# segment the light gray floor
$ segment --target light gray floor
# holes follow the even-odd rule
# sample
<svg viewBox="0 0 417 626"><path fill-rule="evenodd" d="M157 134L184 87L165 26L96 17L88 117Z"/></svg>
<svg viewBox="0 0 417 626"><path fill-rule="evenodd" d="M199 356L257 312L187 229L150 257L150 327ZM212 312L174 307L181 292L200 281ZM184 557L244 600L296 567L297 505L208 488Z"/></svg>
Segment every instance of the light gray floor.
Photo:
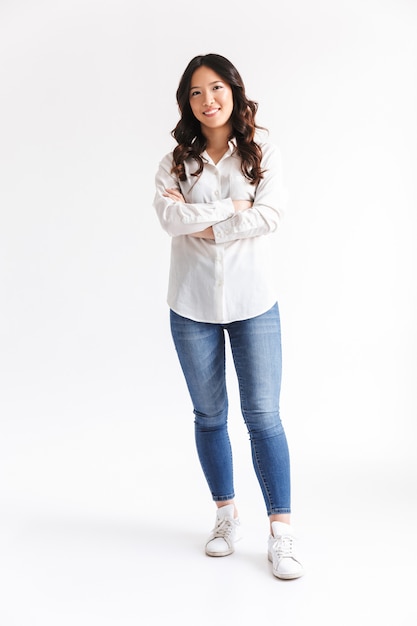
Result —
<svg viewBox="0 0 417 626"><path fill-rule="evenodd" d="M174 620L186 626L272 623L282 626L302 626L314 623L323 626L416 626L417 606L415 599L417 549L416 466L405 428L377 430L373 439L356 428L357 439L342 429L347 417L342 406L333 430L329 420L287 409L285 422L292 458L293 521L299 537L299 549L307 574L296 581L281 581L273 577L266 553L268 527L261 494L252 468L248 437L239 412L237 396L231 383L230 433L233 445L237 501L244 535L232 556L216 559L204 556L204 543L216 515L195 452L191 410L181 377L154 371L155 389L146 390L137 384L137 371L113 371L113 378L105 379L15 377L3 395L0 425L0 626L164 626ZM168 383L158 395L160 377Z"/></svg>
<svg viewBox="0 0 417 626"><path fill-rule="evenodd" d="M327 468L297 464L293 482L297 491L297 528L307 575L296 581L281 581L274 578L266 554L266 525L256 486L248 466L240 468L241 497L239 506L245 536L230 557L216 559L205 557L203 550L204 540L214 521L214 506L208 501L198 474L190 478L197 466L171 461L171 479L187 477L192 497L187 505L180 505L171 488L164 498L148 484L142 492L143 498L114 498L114 484L110 486L108 499L91 494L90 504L65 506L64 498L39 499L38 504L28 495L3 500L0 523L1 537L0 581L1 596L0 619L2 626L102 626L165 625L174 619L183 625L222 625L260 622L293 626L314 623L325 625L414 625L417 621L417 610L414 596L416 581L416 542L415 477L405 469L392 472L387 466L358 471L341 465ZM79 494L84 493L85 485L78 483Z"/></svg>

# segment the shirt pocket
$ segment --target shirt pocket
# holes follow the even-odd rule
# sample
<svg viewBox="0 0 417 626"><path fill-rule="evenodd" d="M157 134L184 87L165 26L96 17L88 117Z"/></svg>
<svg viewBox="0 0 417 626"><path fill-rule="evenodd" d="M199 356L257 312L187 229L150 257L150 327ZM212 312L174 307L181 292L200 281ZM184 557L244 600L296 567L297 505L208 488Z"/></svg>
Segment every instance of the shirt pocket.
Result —
<svg viewBox="0 0 417 626"><path fill-rule="evenodd" d="M185 181L180 184L182 193L186 202L194 204L201 203L211 203L221 198L221 190L217 180L214 176L209 178L203 174L197 179L193 179Z"/></svg>
<svg viewBox="0 0 417 626"><path fill-rule="evenodd" d="M234 171L229 174L229 188L230 198L233 200L247 200L253 202L255 195L256 187L255 185L251 185L249 181L245 178L241 172Z"/></svg>

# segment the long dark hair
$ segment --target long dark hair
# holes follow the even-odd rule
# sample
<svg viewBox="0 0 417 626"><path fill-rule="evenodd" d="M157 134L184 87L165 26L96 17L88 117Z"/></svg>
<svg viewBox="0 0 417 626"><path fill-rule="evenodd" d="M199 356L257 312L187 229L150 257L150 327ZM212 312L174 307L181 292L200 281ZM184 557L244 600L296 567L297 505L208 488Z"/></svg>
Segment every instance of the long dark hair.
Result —
<svg viewBox="0 0 417 626"><path fill-rule="evenodd" d="M194 116L189 101L189 95L192 76L195 70L202 66L206 66L216 72L231 87L233 96L233 109L230 121L233 128L229 139L235 138L238 153L241 159L241 169L244 176L253 184L257 184L263 177L261 166L262 152L260 147L254 140L256 129L260 128L255 122L255 118L259 104L247 98L243 81L238 71L230 61L221 55L212 53L194 57L189 63L182 76L176 93L176 97L181 117L171 134L178 144L173 151L174 165L172 170L182 181L186 178L184 166L184 161L191 157L197 161L198 167L194 175L199 176L203 169L203 161L200 155L205 150L207 142L202 132L200 123Z"/></svg>

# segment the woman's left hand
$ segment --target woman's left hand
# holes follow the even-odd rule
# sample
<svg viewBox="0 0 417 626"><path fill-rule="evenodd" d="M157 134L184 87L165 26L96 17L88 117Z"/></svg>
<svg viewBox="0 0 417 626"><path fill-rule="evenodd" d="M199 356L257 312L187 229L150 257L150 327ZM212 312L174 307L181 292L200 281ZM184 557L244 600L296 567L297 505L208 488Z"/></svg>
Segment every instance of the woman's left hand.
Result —
<svg viewBox="0 0 417 626"><path fill-rule="evenodd" d="M211 226L204 229L204 230L193 233L192 232L189 236L197 238L209 239L213 240L215 239L212 227Z"/></svg>

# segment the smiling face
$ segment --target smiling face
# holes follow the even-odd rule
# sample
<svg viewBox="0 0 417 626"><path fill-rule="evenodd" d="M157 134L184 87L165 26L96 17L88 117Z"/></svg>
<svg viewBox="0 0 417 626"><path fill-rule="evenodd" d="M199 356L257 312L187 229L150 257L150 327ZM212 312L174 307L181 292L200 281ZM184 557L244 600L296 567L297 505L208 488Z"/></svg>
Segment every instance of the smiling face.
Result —
<svg viewBox="0 0 417 626"><path fill-rule="evenodd" d="M230 127L230 119L233 109L233 93L230 85L221 78L218 74L208 67L202 65L192 75L189 97L191 109L195 117L202 124L202 129L212 130L224 127L225 126Z"/></svg>

